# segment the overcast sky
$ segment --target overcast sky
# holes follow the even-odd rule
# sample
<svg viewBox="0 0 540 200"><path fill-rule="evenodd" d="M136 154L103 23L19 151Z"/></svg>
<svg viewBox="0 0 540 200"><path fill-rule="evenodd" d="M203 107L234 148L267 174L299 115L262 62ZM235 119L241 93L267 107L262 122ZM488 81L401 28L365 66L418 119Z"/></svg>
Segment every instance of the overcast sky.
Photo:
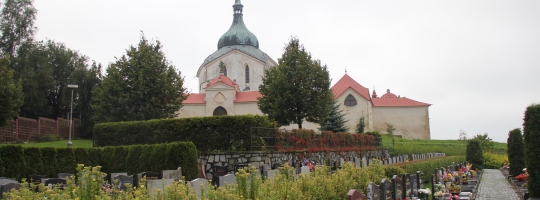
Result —
<svg viewBox="0 0 540 200"><path fill-rule="evenodd" d="M522 127L524 110L532 103L540 101L540 0L433 1L342 0L338 1L306 0L243 0L245 25L258 37L261 50L277 61L283 52L283 48L291 36L297 36L312 56L328 66L333 86L346 72L359 83L381 95L388 89L397 95L432 104L429 110L430 114L431 138L436 139L457 139L461 130L467 131L469 138L479 133L486 133L497 142L505 142L510 129ZM161 41L167 57L185 77L187 89L193 93L198 93L196 71L207 56L216 50L219 37L228 30L232 22L234 0L207 0L203 1L155 0L151 1L127 0L36 0L34 4L38 11L36 26L38 39L50 39L64 43L69 47L106 66L125 53L126 48L139 42L141 30L147 38Z"/></svg>

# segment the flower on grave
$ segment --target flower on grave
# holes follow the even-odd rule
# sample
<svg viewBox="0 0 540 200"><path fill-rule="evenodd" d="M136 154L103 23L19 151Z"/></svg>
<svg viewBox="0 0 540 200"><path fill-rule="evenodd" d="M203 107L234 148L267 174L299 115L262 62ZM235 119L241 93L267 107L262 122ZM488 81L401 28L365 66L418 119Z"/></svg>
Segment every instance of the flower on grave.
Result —
<svg viewBox="0 0 540 200"><path fill-rule="evenodd" d="M445 189L445 185L441 183L438 183L434 185L435 192L443 191Z"/></svg>
<svg viewBox="0 0 540 200"><path fill-rule="evenodd" d="M418 194L419 198L424 199L430 198L429 197L430 194L431 196L431 192L429 188L425 188L427 189L420 189L418 190Z"/></svg>
<svg viewBox="0 0 540 200"><path fill-rule="evenodd" d="M436 197L440 197L443 196L444 193L442 191L438 191L434 193L435 198Z"/></svg>
<svg viewBox="0 0 540 200"><path fill-rule="evenodd" d="M521 174L515 177L518 181L527 181L529 174L527 173L521 173Z"/></svg>

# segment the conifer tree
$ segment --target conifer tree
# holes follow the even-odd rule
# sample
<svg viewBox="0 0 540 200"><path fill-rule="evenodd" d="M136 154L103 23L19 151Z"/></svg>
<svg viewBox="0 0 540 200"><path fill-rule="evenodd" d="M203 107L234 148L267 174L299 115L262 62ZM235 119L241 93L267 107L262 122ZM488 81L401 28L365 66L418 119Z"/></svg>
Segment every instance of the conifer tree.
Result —
<svg viewBox="0 0 540 200"><path fill-rule="evenodd" d="M510 164L510 174L514 176L516 176L522 173L522 169L525 167L524 154L523 139L521 130L518 128L514 129L509 132L509 137L507 140L507 151L508 157Z"/></svg>
<svg viewBox="0 0 540 200"><path fill-rule="evenodd" d="M359 118L356 128L356 133L364 133L365 125L365 117L363 116L360 118Z"/></svg>
<svg viewBox="0 0 540 200"><path fill-rule="evenodd" d="M540 104L535 104L528 106L525 112L524 123L524 138L525 162L529 174L528 183L528 191L531 198L540 198L540 168L537 166L540 166Z"/></svg>
<svg viewBox="0 0 540 200"><path fill-rule="evenodd" d="M344 119L345 114L344 114L342 110L339 109L339 104L338 102L334 100L334 102L331 106L331 111L329 115L323 122L319 123L321 127L320 126L319 130L324 131L330 131L336 133L341 132L345 132L349 131L349 128L345 126L345 123L349 121Z"/></svg>

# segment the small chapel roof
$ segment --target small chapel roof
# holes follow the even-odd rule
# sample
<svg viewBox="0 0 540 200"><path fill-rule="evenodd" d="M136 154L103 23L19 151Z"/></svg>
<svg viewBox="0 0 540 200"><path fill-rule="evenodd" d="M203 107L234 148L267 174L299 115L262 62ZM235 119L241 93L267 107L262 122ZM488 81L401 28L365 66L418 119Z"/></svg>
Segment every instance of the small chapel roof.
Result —
<svg viewBox="0 0 540 200"><path fill-rule="evenodd" d="M206 95L207 94L201 93L202 94L196 93L191 93L193 94L189 94L187 98L181 103L184 104L205 104L205 100L204 99Z"/></svg>
<svg viewBox="0 0 540 200"><path fill-rule="evenodd" d="M235 103L244 102L257 102L259 97L262 97L262 94L258 91L248 91L244 92L237 92L236 95L236 100L234 101Z"/></svg>
<svg viewBox="0 0 540 200"><path fill-rule="evenodd" d="M340 96L349 88L353 89L355 91L363 97L368 100L370 99L369 90L363 86L361 85L353 79L347 74L346 74L331 88L334 96L334 98L338 98Z"/></svg>
<svg viewBox="0 0 540 200"><path fill-rule="evenodd" d="M379 98L372 98L372 102L375 107L406 107L427 106L431 106L431 104L421 102L404 97L401 97L394 94L390 92L389 88L386 93Z"/></svg>
<svg viewBox="0 0 540 200"><path fill-rule="evenodd" d="M220 75L214 78L207 84L205 88L207 88L215 85L219 83L221 83L228 86L235 88L237 87L237 84L229 78L226 76L222 74L220 74Z"/></svg>

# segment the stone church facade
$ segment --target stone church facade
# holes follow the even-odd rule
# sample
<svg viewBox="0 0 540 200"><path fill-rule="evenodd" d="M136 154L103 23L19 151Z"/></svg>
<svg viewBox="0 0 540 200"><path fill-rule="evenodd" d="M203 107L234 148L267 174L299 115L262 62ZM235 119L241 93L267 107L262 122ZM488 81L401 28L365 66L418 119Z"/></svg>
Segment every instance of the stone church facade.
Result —
<svg viewBox="0 0 540 200"><path fill-rule="evenodd" d="M199 80L199 93L190 94L187 99L183 101L183 108L177 112L179 118L222 115L262 114L257 105L257 98L262 96L258 91L265 70L278 64L265 53L259 49L259 43L257 37L247 29L243 21L243 7L240 0L236 0L234 6L233 22L230 28L218 41L218 49L206 58L198 69L197 76ZM429 114L429 104L398 96L388 90L380 98L373 90L370 96L369 89L364 87L346 74L331 88L335 99L340 103L340 109L345 113L346 125L353 132L360 118L364 117L366 125L365 131L378 131L382 133L386 132L386 123L392 124L396 129L393 133L409 139L430 139ZM319 125L305 121L304 128L317 129ZM291 129L298 127L294 124L283 128Z"/></svg>

